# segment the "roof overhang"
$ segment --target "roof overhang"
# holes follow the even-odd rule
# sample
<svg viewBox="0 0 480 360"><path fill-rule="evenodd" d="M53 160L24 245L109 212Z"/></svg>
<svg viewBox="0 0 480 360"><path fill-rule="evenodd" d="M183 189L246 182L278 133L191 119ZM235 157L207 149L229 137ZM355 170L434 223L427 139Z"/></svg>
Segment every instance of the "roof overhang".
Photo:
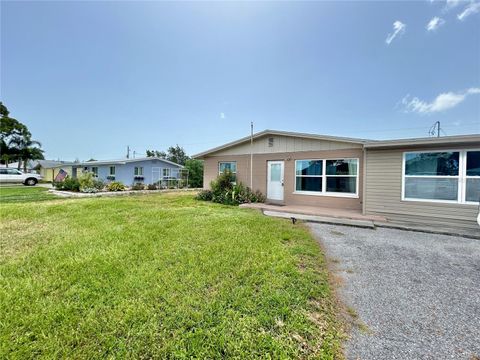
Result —
<svg viewBox="0 0 480 360"><path fill-rule="evenodd" d="M129 163L139 162L146 161L161 161L168 164L181 168L185 167L184 166L162 158L154 157L147 157L145 158L124 159L118 160L101 160L82 162L76 163L72 165L75 167L93 166L110 165L123 165Z"/></svg>
<svg viewBox="0 0 480 360"><path fill-rule="evenodd" d="M369 149L387 149L392 148L419 147L425 147L446 146L450 145L455 146L471 146L471 145L480 147L480 134L472 134L470 135L465 135L423 138L402 139L368 142L364 144L364 148Z"/></svg>
<svg viewBox="0 0 480 360"><path fill-rule="evenodd" d="M332 141L356 144L363 145L370 140L344 137L331 136L325 135L320 135L304 133L293 132L274 130L264 130L253 135L253 140L266 136L272 135L275 136L281 136L294 137L318 140ZM250 141L252 137L251 136L247 136L242 138L208 150L194 155L193 154L192 158L197 159L201 159L216 152L230 148Z"/></svg>

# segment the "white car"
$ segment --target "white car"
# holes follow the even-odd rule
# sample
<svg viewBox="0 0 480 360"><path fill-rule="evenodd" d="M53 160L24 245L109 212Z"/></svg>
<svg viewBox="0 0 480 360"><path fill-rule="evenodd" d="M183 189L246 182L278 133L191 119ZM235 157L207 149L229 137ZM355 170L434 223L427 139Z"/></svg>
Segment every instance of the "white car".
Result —
<svg viewBox="0 0 480 360"><path fill-rule="evenodd" d="M31 173L24 173L16 169L12 168L0 168L0 183L21 183L28 186L33 186L37 184L42 178L40 175Z"/></svg>

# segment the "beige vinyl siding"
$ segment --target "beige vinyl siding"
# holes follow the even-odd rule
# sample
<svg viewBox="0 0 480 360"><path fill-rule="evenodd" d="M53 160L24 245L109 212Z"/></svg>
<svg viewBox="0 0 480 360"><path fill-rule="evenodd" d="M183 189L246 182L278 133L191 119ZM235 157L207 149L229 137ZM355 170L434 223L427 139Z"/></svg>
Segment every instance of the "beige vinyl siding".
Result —
<svg viewBox="0 0 480 360"><path fill-rule="evenodd" d="M274 135L268 135L255 139L253 143L253 154L266 154L292 152L316 151L339 150L357 148L362 148L362 144L355 144L346 142L312 139L297 137ZM250 143L246 142L227 149L221 150L210 155L214 156L235 155L241 155L250 154L251 148ZM273 146L269 147L269 138L273 138Z"/></svg>
<svg viewBox="0 0 480 360"><path fill-rule="evenodd" d="M413 222L456 227L460 226L478 229L476 218L478 211L478 205L459 204L416 201L402 201L402 173L403 151L422 151L422 148L409 149L379 150L367 150L366 159L365 210L367 214L373 214L385 216L389 220L394 221ZM449 149L458 149L454 145Z"/></svg>

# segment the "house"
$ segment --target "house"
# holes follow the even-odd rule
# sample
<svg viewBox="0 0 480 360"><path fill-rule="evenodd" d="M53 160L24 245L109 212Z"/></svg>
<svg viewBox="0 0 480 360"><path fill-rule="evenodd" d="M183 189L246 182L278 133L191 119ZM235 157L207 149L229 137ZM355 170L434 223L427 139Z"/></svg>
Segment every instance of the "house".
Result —
<svg viewBox="0 0 480 360"><path fill-rule="evenodd" d="M73 162L60 161L50 160L28 160L26 168L27 172L40 174L43 178L43 180L48 182L52 182L61 170L66 171L68 175L72 175L72 168ZM7 167L14 168L18 168L18 162L13 163L9 163ZM23 161L20 165L20 171L24 169ZM6 167L6 164L0 164L0 167Z"/></svg>
<svg viewBox="0 0 480 360"><path fill-rule="evenodd" d="M49 160L34 160L31 165L33 170L40 174L43 178L43 180L49 182L53 182L60 171L63 170L70 176L72 175L72 170L74 162L59 161Z"/></svg>
<svg viewBox="0 0 480 360"><path fill-rule="evenodd" d="M253 135L252 145L250 136L226 144L195 155L195 159L204 159L204 183L206 187L225 169L231 170L239 181L265 194L269 203L355 210L364 214L381 215L393 222L408 222L477 228L476 217L478 212L480 193L480 134L442 137L379 141L270 130L266 130Z"/></svg>
<svg viewBox="0 0 480 360"><path fill-rule="evenodd" d="M152 157L141 158L112 160L90 161L74 164L72 170L72 176L76 177L80 175L82 171L88 171L93 173L100 179L107 181L119 181L128 186L136 183L153 184L160 184L167 187L174 181L184 179L186 173L183 166L164 159Z"/></svg>

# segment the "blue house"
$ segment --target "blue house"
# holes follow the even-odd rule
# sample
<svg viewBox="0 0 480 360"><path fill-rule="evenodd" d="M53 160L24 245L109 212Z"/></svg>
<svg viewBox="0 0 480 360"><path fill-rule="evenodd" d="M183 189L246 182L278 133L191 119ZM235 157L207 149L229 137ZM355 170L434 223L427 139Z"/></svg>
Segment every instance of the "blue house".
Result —
<svg viewBox="0 0 480 360"><path fill-rule="evenodd" d="M159 184L167 187L173 180L186 180L185 176L186 174L183 166L164 159L153 157L142 158L111 160L90 161L74 164L72 170L72 175L74 178L80 175L84 171L88 171L93 173L100 179L104 181L119 181L128 186L138 183L149 184Z"/></svg>

